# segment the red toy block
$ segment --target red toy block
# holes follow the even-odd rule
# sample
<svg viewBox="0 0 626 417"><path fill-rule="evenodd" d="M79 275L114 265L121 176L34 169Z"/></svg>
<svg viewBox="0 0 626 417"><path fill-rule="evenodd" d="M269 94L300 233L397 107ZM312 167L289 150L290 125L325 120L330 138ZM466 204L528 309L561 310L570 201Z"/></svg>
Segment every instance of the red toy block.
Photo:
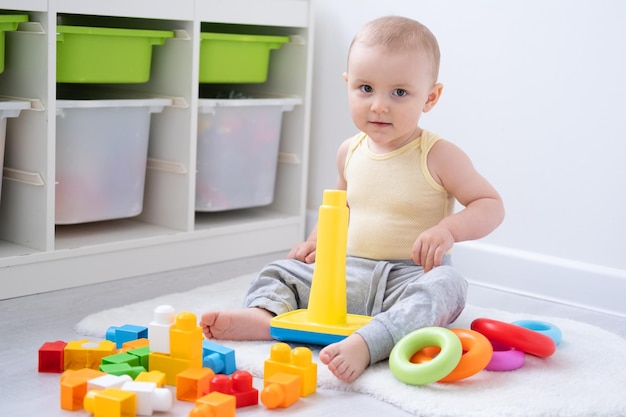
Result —
<svg viewBox="0 0 626 417"><path fill-rule="evenodd" d="M266 407L270 409L278 408L279 407L284 408L288 407L300 399L301 383L301 378L296 375L284 373L277 373L264 379L264 387L261 393L261 400Z"/></svg>
<svg viewBox="0 0 626 417"><path fill-rule="evenodd" d="M38 352L38 372L61 373L64 371L64 349L67 343L63 341L57 341L53 342L45 342L40 348Z"/></svg>
<svg viewBox="0 0 626 417"><path fill-rule="evenodd" d="M179 400L193 402L204 395L209 392L210 382L215 374L210 368L189 368L178 374L176 378L177 380L176 387L176 399Z"/></svg>
<svg viewBox="0 0 626 417"><path fill-rule="evenodd" d="M233 395L236 399L236 408L239 408L258 404L258 390L253 387L253 377L248 371L235 371L230 378L226 375L220 374L214 376L210 382L209 392L220 392L224 394Z"/></svg>
<svg viewBox="0 0 626 417"><path fill-rule="evenodd" d="M236 401L235 397L215 391L197 399L195 403L195 407L189 412L189 417L235 417L236 413Z"/></svg>

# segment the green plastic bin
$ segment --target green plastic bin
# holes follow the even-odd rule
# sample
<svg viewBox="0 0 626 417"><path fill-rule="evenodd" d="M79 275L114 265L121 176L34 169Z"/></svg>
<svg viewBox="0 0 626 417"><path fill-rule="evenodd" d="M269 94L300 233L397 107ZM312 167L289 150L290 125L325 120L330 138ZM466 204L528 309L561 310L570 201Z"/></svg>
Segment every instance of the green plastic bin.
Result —
<svg viewBox="0 0 626 417"><path fill-rule="evenodd" d="M5 32L10 31L15 31L21 22L27 22L29 19L28 15L0 15L0 73L4 72L5 64Z"/></svg>
<svg viewBox="0 0 626 417"><path fill-rule="evenodd" d="M248 35L201 32L199 82L204 83L264 83L267 79L268 69L271 50L278 49L285 43L289 42L289 37L282 36Z"/></svg>
<svg viewBox="0 0 626 417"><path fill-rule="evenodd" d="M152 50L153 45L162 45L166 39L174 37L174 31L111 28L58 25L57 30L57 82L66 83L143 83L148 81L150 77Z"/></svg>

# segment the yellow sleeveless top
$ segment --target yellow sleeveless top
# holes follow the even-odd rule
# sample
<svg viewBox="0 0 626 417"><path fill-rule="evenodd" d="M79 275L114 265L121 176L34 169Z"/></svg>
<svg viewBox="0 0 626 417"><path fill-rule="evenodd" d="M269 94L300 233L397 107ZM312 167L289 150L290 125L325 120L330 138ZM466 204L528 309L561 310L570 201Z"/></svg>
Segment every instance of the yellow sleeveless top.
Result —
<svg viewBox="0 0 626 417"><path fill-rule="evenodd" d="M352 141L345 160L344 178L347 182L347 198L350 212L347 255L382 260L401 260L410 259L412 246L420 233L439 223L442 219L452 213L454 206L454 197L435 181L427 168L427 156L433 145L442 138L430 132L424 131L420 137L398 149L385 154L374 154L368 148L367 134L361 133L356 135Z"/></svg>

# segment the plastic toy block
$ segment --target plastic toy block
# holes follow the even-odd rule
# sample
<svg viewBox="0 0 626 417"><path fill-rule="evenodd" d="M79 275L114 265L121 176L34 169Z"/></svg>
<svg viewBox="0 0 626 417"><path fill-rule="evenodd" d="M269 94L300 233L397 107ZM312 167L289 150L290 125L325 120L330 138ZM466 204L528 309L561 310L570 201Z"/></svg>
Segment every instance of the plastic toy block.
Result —
<svg viewBox="0 0 626 417"><path fill-rule="evenodd" d="M150 354L149 367L148 371L162 371L166 376L166 381L167 385L177 386L176 375L191 367L191 361L182 359L174 358L168 355L152 352ZM199 364L196 368L202 367Z"/></svg>
<svg viewBox="0 0 626 417"><path fill-rule="evenodd" d="M120 388L124 391L135 392L137 404L136 414L142 416L148 416L152 415L154 411L167 411L171 408L173 403L172 392L166 388L158 388L156 384L152 382L143 382L131 381L126 383Z"/></svg>
<svg viewBox="0 0 626 417"><path fill-rule="evenodd" d="M224 374L229 375L236 371L236 366L235 353L234 349L223 346L212 342L208 340L202 340L203 358L203 367L210 368L217 374Z"/></svg>
<svg viewBox="0 0 626 417"><path fill-rule="evenodd" d="M46 342L39 348L38 355L38 372L57 373L62 373L64 370L64 349L67 343L63 341L57 341L53 342Z"/></svg>
<svg viewBox="0 0 626 417"><path fill-rule="evenodd" d="M144 326L138 326L129 324L125 324L120 327L116 327L112 326L107 329L106 334L106 340L108 340L116 343L116 348L121 349L124 343L129 341L136 340L142 338L148 338L148 328Z"/></svg>
<svg viewBox="0 0 626 417"><path fill-rule="evenodd" d="M103 357L101 363L102 365L109 364L117 364L126 363L131 366L139 366L140 362L138 356L127 353L121 352L123 353L119 353Z"/></svg>
<svg viewBox="0 0 626 417"><path fill-rule="evenodd" d="M149 339L145 338L139 338L141 339L132 340L124 343L121 350L124 352L140 348L147 347L149 348L149 343L150 345Z"/></svg>
<svg viewBox="0 0 626 417"><path fill-rule="evenodd" d="M186 401L193 402L204 395L209 392L210 384L211 379L216 375L210 368L190 368L177 375L176 394L176 399Z"/></svg>
<svg viewBox="0 0 626 417"><path fill-rule="evenodd" d="M83 408L83 400L88 391L88 381L92 379L105 375L104 373L90 368L85 368L78 370L68 370L63 373L60 378L60 405L62 409L72 411L78 410Z"/></svg>
<svg viewBox="0 0 626 417"><path fill-rule="evenodd" d="M281 342L272 345L270 352L270 357L264 363L264 378L268 378L277 373L285 373L295 375L301 377L301 396L308 396L316 391L317 379L317 364L312 361L312 354L311 350L305 347L297 347L292 350L288 344Z"/></svg>
<svg viewBox="0 0 626 417"><path fill-rule="evenodd" d="M130 376L133 379L137 377L141 373L146 371L145 367L137 366L132 366L127 363L121 363L117 364L102 364L99 368L100 371L110 374L119 376L124 375Z"/></svg>
<svg viewBox="0 0 626 417"><path fill-rule="evenodd" d="M156 386L160 388L165 387L166 383L166 376L164 372L158 371L151 371L147 372L143 372L138 375L135 379L136 382L151 382L156 384Z"/></svg>
<svg viewBox="0 0 626 417"><path fill-rule="evenodd" d="M208 394L196 400L194 408L189 412L189 417L235 417L236 411L236 402L235 397L215 391Z"/></svg>
<svg viewBox="0 0 626 417"><path fill-rule="evenodd" d="M64 348L64 370L87 368L98 369L101 363L103 357L111 355L116 352L116 347L115 343L106 340L98 342L92 342L88 340L69 341Z"/></svg>
<svg viewBox="0 0 626 417"><path fill-rule="evenodd" d="M277 373L264 379L264 387L261 393L261 401L267 408L272 409L281 407L282 408L288 407L297 401L300 397L301 385L301 378L296 375L281 373Z"/></svg>
<svg viewBox="0 0 626 417"><path fill-rule="evenodd" d="M139 361L138 365L144 367L145 369L149 369L149 361L150 349L148 345L140 347L133 349L128 350L124 353L137 357ZM138 339L141 340L147 340L145 339Z"/></svg>
<svg viewBox="0 0 626 417"><path fill-rule="evenodd" d="M131 377L127 375L120 375L107 374L91 379L87 383L87 390L102 390L108 388L120 388L127 382L132 381Z"/></svg>
<svg viewBox="0 0 626 417"><path fill-rule="evenodd" d="M170 354L172 357L191 360L193 366L202 367L202 357L203 347L202 349L203 336L201 327L197 325L196 314L189 312L181 312L176 317L175 324L170 330Z"/></svg>
<svg viewBox="0 0 626 417"><path fill-rule="evenodd" d="M253 387L253 377L248 371L237 371L232 374L230 378L226 375L222 374L215 375L210 382L209 392L213 392L215 391L234 396L236 400L236 408L239 408L258 404L258 400L259 394L257 389Z"/></svg>
<svg viewBox="0 0 626 417"><path fill-rule="evenodd" d="M149 340L149 344L151 352L166 354L170 354L170 330L175 322L175 312L174 308L168 305L160 305L154 309L154 319L148 326Z"/></svg>
<svg viewBox="0 0 626 417"><path fill-rule="evenodd" d="M319 209L316 259L307 309L299 309L276 316L270 322L270 335L277 340L327 345L342 340L371 321L371 316L347 314L346 280L347 233L349 214L345 190L324 190L323 202Z"/></svg>
<svg viewBox="0 0 626 417"><path fill-rule="evenodd" d="M96 390L92 390L88 392L84 399L84 406L85 410L93 414L94 417L136 417L136 393L127 391L116 388L108 388L100 391Z"/></svg>

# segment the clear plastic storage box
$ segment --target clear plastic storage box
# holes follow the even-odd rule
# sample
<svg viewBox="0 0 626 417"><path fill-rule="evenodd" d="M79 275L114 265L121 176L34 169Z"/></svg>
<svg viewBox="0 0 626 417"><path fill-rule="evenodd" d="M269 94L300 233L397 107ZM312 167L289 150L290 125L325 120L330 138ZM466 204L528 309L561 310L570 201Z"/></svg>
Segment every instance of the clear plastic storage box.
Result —
<svg viewBox="0 0 626 417"><path fill-rule="evenodd" d="M57 99L55 217L56 224L72 224L131 217L138 215L142 211L151 114L160 112L172 103L171 99L159 98L140 99Z"/></svg>
<svg viewBox="0 0 626 417"><path fill-rule="evenodd" d="M281 128L283 112L292 110L295 105L301 104L301 98L252 98L248 99L199 99L197 166L196 189L196 211L212 212L269 205L273 202Z"/></svg>

